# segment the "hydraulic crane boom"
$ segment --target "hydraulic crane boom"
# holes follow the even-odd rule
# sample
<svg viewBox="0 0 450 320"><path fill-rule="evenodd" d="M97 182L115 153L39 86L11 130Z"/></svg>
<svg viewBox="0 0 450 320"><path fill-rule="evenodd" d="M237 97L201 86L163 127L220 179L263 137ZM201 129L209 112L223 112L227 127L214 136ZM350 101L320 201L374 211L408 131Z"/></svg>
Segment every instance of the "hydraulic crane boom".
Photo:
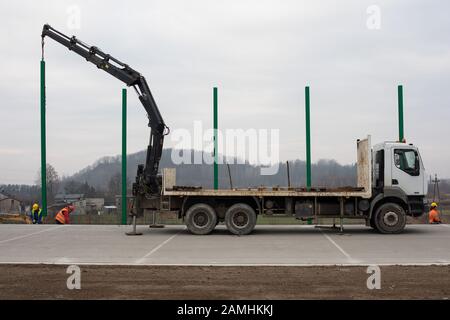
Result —
<svg viewBox="0 0 450 320"><path fill-rule="evenodd" d="M148 145L145 165L139 165L137 172L136 181L133 185L133 194L135 197L135 203L133 207L133 214L142 214L142 209L139 205L143 199L150 199L160 195L160 183L157 175L163 146L164 136L168 134L169 129L165 124L145 79L141 74L115 58L103 52L98 48L94 46L88 46L74 36L69 37L51 27L47 24L43 26L42 35L42 56L44 53L44 39L46 36L56 41L84 58L106 72L125 83L128 86L132 86L135 90L141 102L147 113L149 120L149 126L151 130L149 145Z"/></svg>

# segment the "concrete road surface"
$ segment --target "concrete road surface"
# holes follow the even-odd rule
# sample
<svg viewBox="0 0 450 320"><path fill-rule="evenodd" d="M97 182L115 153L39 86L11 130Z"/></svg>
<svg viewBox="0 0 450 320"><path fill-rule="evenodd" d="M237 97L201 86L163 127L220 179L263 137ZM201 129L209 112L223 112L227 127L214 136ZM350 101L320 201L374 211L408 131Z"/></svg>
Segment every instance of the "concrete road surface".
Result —
<svg viewBox="0 0 450 320"><path fill-rule="evenodd" d="M130 230L131 226L93 225L0 225L0 263L5 264L25 263L30 264L90 264L113 265L300 265L424 265L435 264L450 265L450 225L408 225L404 233L397 235L381 235L364 226L346 226L343 236L332 230L322 230L309 226L258 226L251 235L241 237L232 235L220 224L212 234L205 236L196 236L189 233L184 226L167 226L162 229L150 229L145 226L138 226L138 230L144 232L142 236L126 237L125 232Z"/></svg>

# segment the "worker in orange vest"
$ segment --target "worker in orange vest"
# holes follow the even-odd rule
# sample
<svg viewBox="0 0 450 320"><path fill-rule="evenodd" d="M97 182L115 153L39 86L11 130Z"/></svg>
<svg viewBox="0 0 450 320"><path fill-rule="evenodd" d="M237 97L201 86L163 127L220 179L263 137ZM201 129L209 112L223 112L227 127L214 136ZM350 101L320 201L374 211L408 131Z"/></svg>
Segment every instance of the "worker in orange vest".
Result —
<svg viewBox="0 0 450 320"><path fill-rule="evenodd" d="M429 223L432 224L440 224L441 222L439 211L437 209L437 203L433 202L431 205L431 208L429 212Z"/></svg>
<svg viewBox="0 0 450 320"><path fill-rule="evenodd" d="M69 214L75 210L73 209L75 209L73 205L68 205L59 211L55 217L55 220L56 224L70 224Z"/></svg>

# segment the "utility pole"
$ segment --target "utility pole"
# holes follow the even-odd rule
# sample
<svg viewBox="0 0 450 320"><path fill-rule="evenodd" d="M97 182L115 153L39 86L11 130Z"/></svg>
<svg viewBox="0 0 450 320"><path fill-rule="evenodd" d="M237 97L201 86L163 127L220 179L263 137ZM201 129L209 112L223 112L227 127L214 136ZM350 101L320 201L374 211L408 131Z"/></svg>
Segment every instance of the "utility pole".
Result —
<svg viewBox="0 0 450 320"><path fill-rule="evenodd" d="M402 85L398 85L398 116L399 136L399 142L404 142L404 123L403 104L403 87Z"/></svg>
<svg viewBox="0 0 450 320"><path fill-rule="evenodd" d="M310 191L311 187L311 147L310 142L311 144L310 137L310 90L309 86L305 86L305 110L306 132L306 186L308 191Z"/></svg>
<svg viewBox="0 0 450 320"><path fill-rule="evenodd" d="M218 188L218 91L217 87L213 87L213 118L214 140L214 189L217 190Z"/></svg>
<svg viewBox="0 0 450 320"><path fill-rule="evenodd" d="M44 58L42 53L42 59L40 63L40 115L41 137L41 205L43 212L43 216L47 216L47 195L46 172L46 106L45 83L45 63Z"/></svg>
<svg viewBox="0 0 450 320"><path fill-rule="evenodd" d="M127 91L124 87L122 90L122 162L121 160L122 168L122 210L122 224L126 226L127 220Z"/></svg>
<svg viewBox="0 0 450 320"><path fill-rule="evenodd" d="M433 182L434 184L433 189L433 202L438 202L440 201L440 197L439 184L440 180L438 180L437 175L436 173Z"/></svg>

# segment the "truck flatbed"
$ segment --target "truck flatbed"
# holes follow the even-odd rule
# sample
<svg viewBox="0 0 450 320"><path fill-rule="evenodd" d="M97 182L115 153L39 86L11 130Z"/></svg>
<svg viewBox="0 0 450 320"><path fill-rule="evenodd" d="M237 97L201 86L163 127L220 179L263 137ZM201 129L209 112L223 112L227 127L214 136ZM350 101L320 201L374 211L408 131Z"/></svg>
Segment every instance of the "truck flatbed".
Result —
<svg viewBox="0 0 450 320"><path fill-rule="evenodd" d="M164 169L163 180L163 196L180 197L192 196L207 197L243 197L247 196L258 197L353 197L370 198L372 194L371 169L371 152L370 135L365 139L361 140L357 140L357 187L337 187L333 188L325 187L312 187L308 191L306 187L284 187L276 186L270 187L264 186L244 188L222 189L205 189L200 186L184 186L176 185L176 171L172 168L168 168Z"/></svg>

